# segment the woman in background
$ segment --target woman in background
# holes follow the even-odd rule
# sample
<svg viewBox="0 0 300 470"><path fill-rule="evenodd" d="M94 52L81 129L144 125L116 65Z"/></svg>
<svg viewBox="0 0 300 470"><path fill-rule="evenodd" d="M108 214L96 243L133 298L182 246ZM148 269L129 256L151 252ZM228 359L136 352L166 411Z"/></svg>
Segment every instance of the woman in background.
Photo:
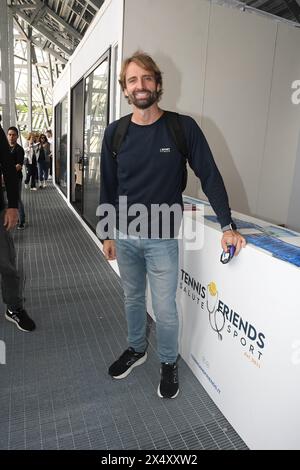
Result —
<svg viewBox="0 0 300 470"><path fill-rule="evenodd" d="M45 134L41 134L39 138L39 146L37 151L38 171L39 178L40 184L40 188L45 188L46 186L46 182L48 178L49 169L50 165L50 155L51 157L50 145Z"/></svg>
<svg viewBox="0 0 300 470"><path fill-rule="evenodd" d="M31 178L31 190L37 190L36 186L37 172L37 162L38 156L37 154L39 145L36 141L36 137L34 133L31 132L28 137L27 141L27 145L24 150L25 150L25 160L26 172L25 187L27 190Z"/></svg>

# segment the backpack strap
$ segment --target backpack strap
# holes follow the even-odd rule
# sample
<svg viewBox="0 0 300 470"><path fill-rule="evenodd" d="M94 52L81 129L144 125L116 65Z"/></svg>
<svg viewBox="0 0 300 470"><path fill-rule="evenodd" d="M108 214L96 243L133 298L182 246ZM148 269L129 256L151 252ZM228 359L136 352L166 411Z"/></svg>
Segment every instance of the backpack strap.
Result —
<svg viewBox="0 0 300 470"><path fill-rule="evenodd" d="M165 116L168 129L175 143L178 150L181 154L185 162L188 156L188 149L184 130L180 119L180 115L178 113L169 111L165 111Z"/></svg>
<svg viewBox="0 0 300 470"><path fill-rule="evenodd" d="M119 152L123 141L127 133L128 128L131 121L132 115L132 113L127 115L120 118L117 125L113 136L112 143L112 155L115 160Z"/></svg>
<svg viewBox="0 0 300 470"><path fill-rule="evenodd" d="M171 136L178 150L182 156L183 164L183 168L181 188L182 192L184 191L187 185L188 176L187 163L187 159L189 154L187 144L185 133L181 119L179 114L175 112L165 111L166 123Z"/></svg>

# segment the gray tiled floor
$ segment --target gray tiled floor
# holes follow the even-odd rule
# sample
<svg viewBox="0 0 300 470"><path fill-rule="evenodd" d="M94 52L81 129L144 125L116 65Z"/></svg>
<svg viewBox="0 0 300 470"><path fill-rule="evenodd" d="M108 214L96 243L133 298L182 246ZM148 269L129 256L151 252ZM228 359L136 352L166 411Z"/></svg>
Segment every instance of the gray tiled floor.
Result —
<svg viewBox="0 0 300 470"><path fill-rule="evenodd" d="M0 339L6 343L6 365L0 365L1 382L0 389L0 449L174 449L246 449L247 447L226 420L182 360L180 362L180 394L176 400L162 400L157 397L156 391L159 378L159 363L155 351L155 325L149 322L150 332L149 357L145 365L136 369L123 381L114 381L107 375L107 366L126 348L126 325L124 317L122 292L119 279L107 264L99 250L53 186L36 192L23 191L28 224L26 230L14 234L19 266L24 269L26 306L37 325L37 330L32 333L22 333L0 315Z"/></svg>

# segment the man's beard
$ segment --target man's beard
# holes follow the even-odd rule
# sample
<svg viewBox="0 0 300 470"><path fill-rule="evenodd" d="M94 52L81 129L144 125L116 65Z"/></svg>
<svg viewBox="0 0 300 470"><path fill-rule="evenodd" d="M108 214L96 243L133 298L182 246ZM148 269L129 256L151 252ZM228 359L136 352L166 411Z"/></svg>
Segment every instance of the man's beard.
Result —
<svg viewBox="0 0 300 470"><path fill-rule="evenodd" d="M129 104L132 104L139 109L146 109L150 107L153 104L158 101L158 94L156 90L151 92L148 90L139 90L138 92L134 92L133 94L128 95L127 99ZM135 96L136 93L147 93L147 97L142 99L137 99Z"/></svg>

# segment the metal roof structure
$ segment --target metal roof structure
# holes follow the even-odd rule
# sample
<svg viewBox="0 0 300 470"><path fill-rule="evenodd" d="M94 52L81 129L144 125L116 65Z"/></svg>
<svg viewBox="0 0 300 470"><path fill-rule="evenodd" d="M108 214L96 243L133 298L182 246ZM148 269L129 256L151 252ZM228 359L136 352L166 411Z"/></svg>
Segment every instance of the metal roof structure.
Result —
<svg viewBox="0 0 300 470"><path fill-rule="evenodd" d="M296 23L300 23L300 0L240 0L236 3L244 4L245 8L249 7L256 10L274 15ZM225 1L225 3L231 3L230 0Z"/></svg>
<svg viewBox="0 0 300 470"><path fill-rule="evenodd" d="M39 130L51 127L52 115L52 88L68 60L77 47L104 1L105 0L7 0L8 16L13 18L13 33L10 32L14 45L14 74L15 88L16 120L19 128L27 133L31 130Z"/></svg>
<svg viewBox="0 0 300 470"><path fill-rule="evenodd" d="M52 54L58 59L65 63L80 42L93 19L105 0L8 0L8 5L13 14L16 23L23 29L24 24L33 29L32 40L33 44Z"/></svg>

